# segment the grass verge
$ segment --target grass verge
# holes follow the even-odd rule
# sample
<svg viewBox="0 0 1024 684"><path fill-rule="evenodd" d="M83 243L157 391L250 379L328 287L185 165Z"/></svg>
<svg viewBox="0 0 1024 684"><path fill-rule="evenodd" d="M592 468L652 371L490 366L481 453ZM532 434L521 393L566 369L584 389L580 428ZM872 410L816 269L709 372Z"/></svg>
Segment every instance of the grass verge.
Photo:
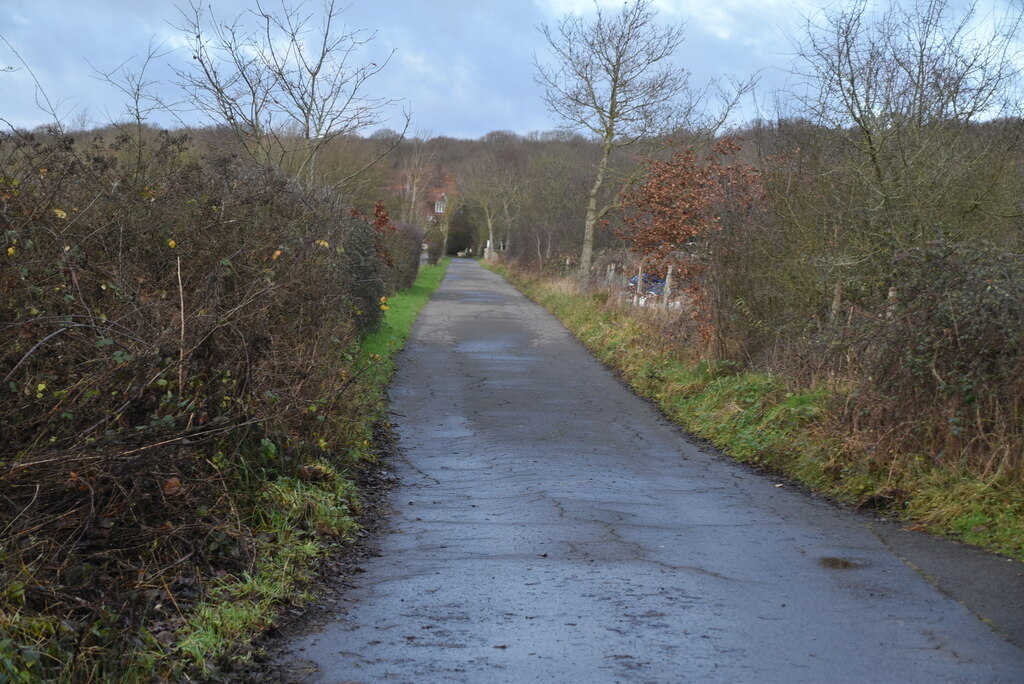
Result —
<svg viewBox="0 0 1024 684"><path fill-rule="evenodd" d="M349 472L340 471L327 460L304 465L301 477L279 477L263 484L259 505L253 510L254 522L251 534L267 541L265 551L253 572L214 588L208 599L195 608L179 635L173 655L185 656L186 661L208 671L211 657L230 655L239 644L245 644L271 625L280 606L308 598L303 590L317 570L317 562L337 543L350 541L358 526L352 515L359 512L361 498ZM384 316L379 329L364 336L354 362L359 378L357 397L361 405L359 423L348 428L365 436L349 456L357 462L374 459L372 433L381 424L388 386L395 367L394 356L401 350L421 309L443 280L449 262L422 268L413 286L381 300Z"/></svg>
<svg viewBox="0 0 1024 684"><path fill-rule="evenodd" d="M736 369L734 362L690 359L645 320L607 302L607 292L583 297L564 282L532 277L500 267L489 266L534 300L552 311L599 360L619 373L636 393L655 402L670 419L715 445L736 460L776 473L836 500L862 508L877 509L930 532L950 537L1024 561L1024 485L1016 475L1002 472L978 474L940 464L924 455L914 458L877 452L869 434L852 435L840 428L831 413L839 403L842 387L798 387L780 375Z"/></svg>
<svg viewBox="0 0 1024 684"><path fill-rule="evenodd" d="M363 354L379 362L379 372L375 375L379 389L385 388L394 370L394 356L404 345L414 322L420 311L443 280L450 259L446 259L443 264L422 268L413 286L386 299L384 319L379 329L365 336L361 348Z"/></svg>

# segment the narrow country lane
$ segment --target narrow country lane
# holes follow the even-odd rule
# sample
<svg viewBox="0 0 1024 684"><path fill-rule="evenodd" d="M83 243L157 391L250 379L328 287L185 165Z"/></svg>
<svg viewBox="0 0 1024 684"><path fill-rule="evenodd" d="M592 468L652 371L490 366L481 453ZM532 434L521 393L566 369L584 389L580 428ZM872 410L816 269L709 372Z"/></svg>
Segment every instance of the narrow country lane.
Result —
<svg viewBox="0 0 1024 684"><path fill-rule="evenodd" d="M381 541L381 555L368 561L333 622L291 642L296 680L314 682L826 682L1024 681L1021 566L846 511L734 464L679 432L596 362L553 317L473 261L455 260L444 283L423 313L402 356L391 396L403 457L394 465L401 483L393 495L393 532Z"/></svg>

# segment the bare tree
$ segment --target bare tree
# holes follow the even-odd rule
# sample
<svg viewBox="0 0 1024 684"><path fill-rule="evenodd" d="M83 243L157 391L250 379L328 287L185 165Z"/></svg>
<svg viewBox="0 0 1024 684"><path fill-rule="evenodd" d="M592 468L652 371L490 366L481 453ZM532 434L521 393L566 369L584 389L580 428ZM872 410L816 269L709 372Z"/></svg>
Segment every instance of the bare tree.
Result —
<svg viewBox="0 0 1024 684"><path fill-rule="evenodd" d="M304 13L301 6L289 6L285 0L272 13L261 3L226 24L195 0L191 0L187 10L181 10L182 22L178 28L185 37L192 55L192 67L176 71L180 84L200 112L219 124L226 125L255 160L288 169L295 177L310 181L318 174L317 153L333 139L383 124L400 101L368 94L368 83L385 68L391 56L380 62L358 62L360 50L372 41L377 34L339 27L344 9L333 0L325 0L321 14ZM410 117L405 113L405 128Z"/></svg>
<svg viewBox="0 0 1024 684"><path fill-rule="evenodd" d="M510 248L512 237L515 232L524 193L524 182L519 174L509 173L502 179L501 198L501 213L504 223L504 239L502 243L502 250L507 253Z"/></svg>
<svg viewBox="0 0 1024 684"><path fill-rule="evenodd" d="M591 21L571 13L554 27L544 25L539 28L547 40L554 62L546 64L535 55L536 81L544 90L544 100L549 110L560 118L567 128L595 136L603 147L593 183L588 193L583 244L579 267L582 279L588 279L592 259L595 224L617 206L619 194L599 207L599 197L608 177L609 165L614 150L678 127L693 110L693 98L688 86L689 72L671 63L671 58L683 40L684 25L659 26L652 0L629 0L615 14L606 14L595 1L596 17Z"/></svg>
<svg viewBox="0 0 1024 684"><path fill-rule="evenodd" d="M565 197L585 195L593 180L584 174L588 160L572 144L554 140L545 140L530 158L521 191L520 212L520 237L515 253L520 262L535 263L540 270L552 259L566 256L564 250L573 243L566 231L566 226L577 226L583 223L582 205L565 202Z"/></svg>
<svg viewBox="0 0 1024 684"><path fill-rule="evenodd" d="M500 164L491 150L483 155L470 159L463 167L459 182L461 201L479 209L484 218L487 234L484 256L489 259L493 256L496 242L495 231L502 207L502 189L498 179L500 172Z"/></svg>
<svg viewBox="0 0 1024 684"><path fill-rule="evenodd" d="M968 164L959 145L970 124L984 118L1015 115L1021 93L1017 49L1020 15L994 21L991 31L980 31L975 1L955 15L948 0L914 0L908 4L894 2L882 11L872 12L868 0L857 0L836 10L823 12L820 25L809 22L806 43L800 48L798 72L807 79L810 94L802 98L805 112L849 145L864 164L860 174L873 194L874 216L882 217L898 209L910 209L918 221L934 211L934 200L946 205L957 193L943 179L951 179L948 169Z"/></svg>
<svg viewBox="0 0 1024 684"><path fill-rule="evenodd" d="M400 164L398 173L400 184L399 192L401 201L400 214L401 220L412 223L422 223L421 208L428 185L439 173L435 160L437 147L431 144L432 131L426 130L416 132L415 137L408 141L408 150Z"/></svg>
<svg viewBox="0 0 1024 684"><path fill-rule="evenodd" d="M499 246L496 232L500 227L504 227L504 245L506 249L510 240L514 222L522 198L523 180L523 161L517 146L520 140L516 135L497 131L484 137L481 152L466 161L461 169L459 186L463 202L479 209L483 216L487 232L487 248L485 256L493 257Z"/></svg>
<svg viewBox="0 0 1024 684"><path fill-rule="evenodd" d="M451 232L453 220L459 210L459 206L462 201L455 189L454 184L445 182L451 192L450 196L446 193L441 203L441 210L440 215L433 217L433 221L438 227L441 237L441 246L434 264L441 263L447 255L448 243Z"/></svg>
<svg viewBox="0 0 1024 684"><path fill-rule="evenodd" d="M885 297L892 256L926 241L979 235L979 225L992 232L1011 215L1014 159L1024 141L1024 130L1018 115L1021 92L1018 39L1021 27L1021 14L979 16L975 2L956 8L947 0L914 0L877 5L869 0L855 0L809 19L796 70L807 82L806 94L799 96L804 115L818 125L819 150L828 150L818 171L819 183L827 196L817 215L805 218L806 226L829 225L832 248L820 267L831 281L833 311L837 311L845 289L865 289L863 282L873 282L872 296ZM1003 117L1004 124L982 133L981 121Z"/></svg>
<svg viewBox="0 0 1024 684"><path fill-rule="evenodd" d="M34 86L35 104L40 110L50 117L49 127L58 132L64 132L65 128L64 120L67 116L60 111L66 106L66 101L53 101L49 97L35 73L16 48L4 37L0 34L0 42L6 46L20 66L18 67L7 65L0 67L0 73L11 73L25 69L33 81ZM13 129L16 128L5 119L0 116L0 121Z"/></svg>
<svg viewBox="0 0 1024 684"><path fill-rule="evenodd" d="M808 111L824 124L836 127L855 126L863 135L871 137L873 130L891 129L899 125L921 127L934 122L965 121L1004 113L1009 100L1020 94L1009 87L1018 75L1016 39L1021 25L1021 16L993 17L991 30L980 30L976 0L969 3L956 15L949 0L913 0L908 3L891 3L881 11L872 11L873 3L855 0L808 22L806 43L798 48L802 66L796 70L808 80L811 95L802 99Z"/></svg>
<svg viewBox="0 0 1024 684"><path fill-rule="evenodd" d="M493 131L482 138L481 142L489 148L488 154L492 161L491 184L496 198L503 229L502 237L497 244L503 252L507 252L512 241L524 196L526 159L525 142L523 138L510 131Z"/></svg>

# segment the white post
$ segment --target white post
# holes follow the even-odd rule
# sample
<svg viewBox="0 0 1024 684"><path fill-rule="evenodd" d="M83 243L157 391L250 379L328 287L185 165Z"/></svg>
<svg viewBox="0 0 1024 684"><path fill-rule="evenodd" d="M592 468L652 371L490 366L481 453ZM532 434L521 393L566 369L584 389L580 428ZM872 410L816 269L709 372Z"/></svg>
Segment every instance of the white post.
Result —
<svg viewBox="0 0 1024 684"><path fill-rule="evenodd" d="M636 305L638 306L642 305L643 279L644 271L642 261L638 269L637 282L635 290L635 297Z"/></svg>
<svg viewBox="0 0 1024 684"><path fill-rule="evenodd" d="M672 277L674 269L674 265L669 265L667 270L663 292L663 308L667 313L669 306L669 300L671 293L672 281Z"/></svg>

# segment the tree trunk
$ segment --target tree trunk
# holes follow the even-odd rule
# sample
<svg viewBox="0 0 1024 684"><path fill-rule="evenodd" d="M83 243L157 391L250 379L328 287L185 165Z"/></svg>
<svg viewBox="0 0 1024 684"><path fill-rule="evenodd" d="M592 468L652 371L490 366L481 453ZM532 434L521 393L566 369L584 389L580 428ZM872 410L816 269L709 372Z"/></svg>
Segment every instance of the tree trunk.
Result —
<svg viewBox="0 0 1024 684"><path fill-rule="evenodd" d="M503 216L505 221L506 233L503 243L503 250L507 255L509 248L510 241L512 230L512 222L508 204L507 202L503 204Z"/></svg>
<svg viewBox="0 0 1024 684"><path fill-rule="evenodd" d="M488 241L484 256L485 259L491 259L494 255L495 250L494 229L494 218L491 211L485 209L485 215L488 231Z"/></svg>
<svg viewBox="0 0 1024 684"><path fill-rule="evenodd" d="M438 263L442 263L446 256L449 229L449 225L443 225L442 230L442 243L441 252L438 259Z"/></svg>
<svg viewBox="0 0 1024 684"><path fill-rule="evenodd" d="M830 309L830 323L835 323L838 319L842 303L843 291L842 283L836 283L834 287L832 303Z"/></svg>
<svg viewBox="0 0 1024 684"><path fill-rule="evenodd" d="M579 278L585 288L589 283L593 254L594 228L600 217L597 205L598 194L604 182L612 147L609 141L604 146L602 157L599 163L597 175L588 196L588 200L584 231L584 238L579 267Z"/></svg>

